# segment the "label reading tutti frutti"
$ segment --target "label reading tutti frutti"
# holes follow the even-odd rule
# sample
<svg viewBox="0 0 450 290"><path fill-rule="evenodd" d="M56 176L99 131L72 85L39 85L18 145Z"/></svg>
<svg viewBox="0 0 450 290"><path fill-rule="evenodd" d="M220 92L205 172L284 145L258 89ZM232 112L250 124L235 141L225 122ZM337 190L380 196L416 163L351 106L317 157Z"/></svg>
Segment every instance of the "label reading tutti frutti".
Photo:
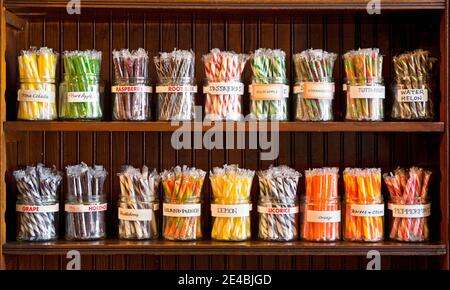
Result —
<svg viewBox="0 0 450 290"><path fill-rule="evenodd" d="M252 204L239 204L231 205L215 204L211 204L211 215L214 217L245 217L250 216L250 212L252 208Z"/></svg>
<svg viewBox="0 0 450 290"><path fill-rule="evenodd" d="M397 91L396 98L398 102L427 102L428 100L428 90L426 89L398 89Z"/></svg>
<svg viewBox="0 0 450 290"><path fill-rule="evenodd" d="M370 205L356 204L351 204L350 209L351 216L370 217L384 216L384 204L374 204Z"/></svg>
<svg viewBox="0 0 450 290"><path fill-rule="evenodd" d="M341 220L341 212L340 210L334 211L319 211L307 210L306 215L306 221L309 222L323 223L330 222L340 222Z"/></svg>
<svg viewBox="0 0 450 290"><path fill-rule="evenodd" d="M215 83L210 83L206 86L203 89L203 93L207 94L216 95L221 95L225 94L234 95L242 95L244 92L244 87L243 83L237 82L217 82Z"/></svg>
<svg viewBox="0 0 450 290"><path fill-rule="evenodd" d="M384 99L385 97L385 87L383 86L358 86L350 85L348 86L349 94L350 98L359 99Z"/></svg>
<svg viewBox="0 0 450 290"><path fill-rule="evenodd" d="M49 91L29 90L25 90L21 89L19 90L18 91L18 101L21 102L34 102L51 103L55 103L55 92Z"/></svg>
<svg viewBox="0 0 450 290"><path fill-rule="evenodd" d="M97 102L99 99L99 92L68 92L67 95L67 101L70 103L74 103L93 102Z"/></svg>
<svg viewBox="0 0 450 290"><path fill-rule="evenodd" d="M16 207L16 211L18 212L31 213L45 213L58 212L59 210L59 204L47 205L42 206L34 205L29 205L17 204Z"/></svg>
<svg viewBox="0 0 450 290"><path fill-rule="evenodd" d="M431 206L432 205L428 204L406 205L389 203L387 208L393 211L393 217L406 218L421 218L430 216L431 212Z"/></svg>
<svg viewBox="0 0 450 290"><path fill-rule="evenodd" d="M279 100L290 97L289 96L289 86L282 84L253 84L249 86L249 90L251 97L252 100Z"/></svg>
<svg viewBox="0 0 450 290"><path fill-rule="evenodd" d="M201 204L173 204L163 203L163 214L164 216L175 217L196 217L201 216Z"/></svg>

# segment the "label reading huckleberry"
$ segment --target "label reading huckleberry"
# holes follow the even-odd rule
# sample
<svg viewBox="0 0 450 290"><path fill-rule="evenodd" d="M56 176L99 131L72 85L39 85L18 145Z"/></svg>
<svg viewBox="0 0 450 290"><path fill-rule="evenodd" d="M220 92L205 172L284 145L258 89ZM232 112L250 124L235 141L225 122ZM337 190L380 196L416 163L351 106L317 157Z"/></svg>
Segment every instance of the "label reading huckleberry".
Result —
<svg viewBox="0 0 450 290"><path fill-rule="evenodd" d="M232 95L243 95L244 91L244 87L243 83L237 82L212 82L203 88L203 92L206 94L217 95L227 94Z"/></svg>
<svg viewBox="0 0 450 290"><path fill-rule="evenodd" d="M277 215L278 214L294 214L299 212L299 208L297 206L293 207L270 207L258 206L257 209L259 213L268 214L273 214Z"/></svg>
<svg viewBox="0 0 450 290"><path fill-rule="evenodd" d="M197 86L185 85L171 85L167 86L156 86L156 93L197 93Z"/></svg>
<svg viewBox="0 0 450 290"><path fill-rule="evenodd" d="M55 103L55 92L49 91L29 90L19 89L18 92L18 101L21 102L34 102L51 103Z"/></svg>
<svg viewBox="0 0 450 290"><path fill-rule="evenodd" d="M279 100L290 97L289 96L289 86L282 84L253 84L249 86L249 90L251 97L252 100Z"/></svg>
<svg viewBox="0 0 450 290"><path fill-rule="evenodd" d="M334 211L319 211L307 210L306 213L306 221L309 222L323 223L330 222L340 222L341 220L341 212L340 210Z"/></svg>
<svg viewBox="0 0 450 290"><path fill-rule="evenodd" d="M201 216L201 204L175 204L163 203L163 214L164 216L175 217L196 217Z"/></svg>
<svg viewBox="0 0 450 290"><path fill-rule="evenodd" d="M45 213L58 212L59 210L59 204L47 205L29 205L17 204L16 207L16 211L18 212L31 213Z"/></svg>
<svg viewBox="0 0 450 290"><path fill-rule="evenodd" d="M370 86L362 86L348 85L349 93L350 98L357 99L384 99L385 97L385 87L380 85Z"/></svg>
<svg viewBox="0 0 450 290"><path fill-rule="evenodd" d="M384 204L372 204L368 205L358 204L351 204L350 209L351 216L367 217L371 217L384 216Z"/></svg>
<svg viewBox="0 0 450 290"><path fill-rule="evenodd" d="M245 217L250 216L250 212L252 208L252 204L237 204L233 205L215 204L211 204L211 213L213 217Z"/></svg>
<svg viewBox="0 0 450 290"><path fill-rule="evenodd" d="M65 211L68 212L74 213L91 212L95 212L106 211L107 209L107 203L98 203L96 204L90 204L86 205L82 204L65 204Z"/></svg>
<svg viewBox="0 0 450 290"><path fill-rule="evenodd" d="M387 208L393 211L393 217L406 218L421 218L430 216L431 212L431 206L428 202L428 204L407 205L401 204L397 204L389 203Z"/></svg>
<svg viewBox="0 0 450 290"><path fill-rule="evenodd" d="M152 214L153 210L151 209L134 209L118 208L118 217L120 220L133 221L151 221L152 217Z"/></svg>
<svg viewBox="0 0 450 290"><path fill-rule="evenodd" d="M428 100L428 90L426 89L398 89L397 91L396 98L398 102L427 102Z"/></svg>
<svg viewBox="0 0 450 290"><path fill-rule="evenodd" d="M99 92L68 92L67 95L67 102L70 103L74 103L93 102L97 102L99 99Z"/></svg>

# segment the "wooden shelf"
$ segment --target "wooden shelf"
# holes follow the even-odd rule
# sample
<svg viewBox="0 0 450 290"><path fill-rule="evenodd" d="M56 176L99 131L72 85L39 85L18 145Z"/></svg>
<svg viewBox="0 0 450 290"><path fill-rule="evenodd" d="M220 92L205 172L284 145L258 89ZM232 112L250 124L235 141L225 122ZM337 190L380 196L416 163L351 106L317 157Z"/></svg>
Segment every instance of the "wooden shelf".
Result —
<svg viewBox="0 0 450 290"><path fill-rule="evenodd" d="M54 121L50 122L42 121L31 122L23 121L10 121L4 123L4 129L6 132L23 131L83 131L122 132L132 131L153 132L172 132L178 129L182 126L184 131L205 131L209 130L218 131L256 131L265 128L268 130L277 130L281 132L444 132L444 122L279 122L278 128L273 126L270 122L266 123L233 122L228 124L221 122L204 125L194 122L189 122L182 124L174 125L169 122L64 122Z"/></svg>
<svg viewBox="0 0 450 290"><path fill-rule="evenodd" d="M85 254L101 255L122 254L176 255L289 255L322 255L333 256L366 255L369 250L378 250L382 255L397 256L428 256L445 255L446 251L445 244L437 243L401 243L393 242L371 243L352 243L348 242L322 243L299 241L285 243L257 241L236 242L203 241L193 242L151 241L126 241L114 239L106 239L108 240L80 242L60 241L43 243L23 242L8 242L3 245L4 254L21 255L64 255L70 250L77 250Z"/></svg>
<svg viewBox="0 0 450 290"><path fill-rule="evenodd" d="M239 9L243 10L248 9L262 9L279 10L283 9L324 10L366 10L367 6L368 0L323 0L319 1L315 0L244 0L217 0L213 1L207 0L155 0L151 1L145 0L82 0L82 9L96 8L123 9L121 8L132 9L199 9L203 10L220 9ZM381 3L381 10L400 10L445 9L445 0L431 0L427 1L419 0L383 0ZM42 10L52 8L66 8L68 0L49 0L45 1L33 0L5 0L5 7L12 10L26 10L28 11L37 9Z"/></svg>

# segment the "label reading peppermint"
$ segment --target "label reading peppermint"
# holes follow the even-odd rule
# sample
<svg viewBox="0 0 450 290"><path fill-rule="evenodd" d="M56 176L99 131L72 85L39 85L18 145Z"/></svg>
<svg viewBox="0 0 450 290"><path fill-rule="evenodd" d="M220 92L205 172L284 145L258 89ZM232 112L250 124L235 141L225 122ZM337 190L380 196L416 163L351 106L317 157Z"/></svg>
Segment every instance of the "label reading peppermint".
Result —
<svg viewBox="0 0 450 290"><path fill-rule="evenodd" d="M430 216L431 212L431 204L406 205L389 203L387 208L393 211L393 217L406 218L421 218Z"/></svg>
<svg viewBox="0 0 450 290"><path fill-rule="evenodd" d="M252 204L241 204L231 205L215 204L211 204L211 213L213 217L245 217L250 216L250 212L252 208Z"/></svg>
<svg viewBox="0 0 450 290"><path fill-rule="evenodd" d="M268 207L258 206L257 210L258 210L259 213L268 214L294 214L299 212L299 208L297 206L295 207L287 207L283 208L277 207Z"/></svg>
<svg viewBox="0 0 450 290"><path fill-rule="evenodd" d="M282 84L253 84L249 86L249 91L251 95L251 99L254 100L279 100L290 97L289 96L289 86Z"/></svg>
<svg viewBox="0 0 450 290"><path fill-rule="evenodd" d="M219 82L215 83L210 83L202 89L205 94L218 95L226 94L233 95L243 95L244 91L244 87L243 83L237 82Z"/></svg>
<svg viewBox="0 0 450 290"><path fill-rule="evenodd" d="M147 93L151 93L152 91L152 87L148 86L141 85L139 86L114 86L111 88L111 92L114 93L131 93L138 92Z"/></svg>
<svg viewBox="0 0 450 290"><path fill-rule="evenodd" d="M359 86L350 85L348 86L349 92L349 94L350 98L363 99L384 99L385 97L385 87L383 86Z"/></svg>
<svg viewBox="0 0 450 290"><path fill-rule="evenodd" d="M18 92L18 101L23 102L34 102L51 103L55 103L55 92L49 91L28 90L19 89Z"/></svg>
<svg viewBox="0 0 450 290"><path fill-rule="evenodd" d="M75 213L94 212L106 211L107 209L107 203L100 203L96 204L91 204L87 205L81 204L65 204L65 211L68 212Z"/></svg>
<svg viewBox="0 0 450 290"><path fill-rule="evenodd" d="M99 92L68 92L67 95L67 99L68 103L72 103L91 102L97 102L99 99Z"/></svg>
<svg viewBox="0 0 450 290"><path fill-rule="evenodd" d="M340 210L336 211L319 211L307 210L306 215L306 221L309 222L324 223L329 222L333 223L342 221L341 220L341 212Z"/></svg>
<svg viewBox="0 0 450 290"><path fill-rule="evenodd" d="M133 221L151 221L152 217L152 214L153 210L151 209L132 209L118 208L118 217L120 220Z"/></svg>
<svg viewBox="0 0 450 290"><path fill-rule="evenodd" d="M43 213L58 212L59 210L59 204L47 205L42 206L32 205L27 205L17 204L16 207L16 211L18 212L31 213Z"/></svg>
<svg viewBox="0 0 450 290"><path fill-rule="evenodd" d="M164 216L175 217L196 217L201 216L201 204L173 204L163 203L163 214Z"/></svg>
<svg viewBox="0 0 450 290"><path fill-rule="evenodd" d="M197 86L185 85L173 85L169 86L156 86L156 93L197 93Z"/></svg>
<svg viewBox="0 0 450 290"><path fill-rule="evenodd" d="M398 102L427 102L428 100L428 90L426 89L398 89L397 91L396 98Z"/></svg>
<svg viewBox="0 0 450 290"><path fill-rule="evenodd" d="M367 217L371 217L384 216L384 204L375 204L369 205L355 204L351 204L350 210L351 216Z"/></svg>
<svg viewBox="0 0 450 290"><path fill-rule="evenodd" d="M294 94L302 94L301 97L308 99L319 99L330 100L334 98L335 87L334 83L320 82L304 82L299 85L294 87Z"/></svg>

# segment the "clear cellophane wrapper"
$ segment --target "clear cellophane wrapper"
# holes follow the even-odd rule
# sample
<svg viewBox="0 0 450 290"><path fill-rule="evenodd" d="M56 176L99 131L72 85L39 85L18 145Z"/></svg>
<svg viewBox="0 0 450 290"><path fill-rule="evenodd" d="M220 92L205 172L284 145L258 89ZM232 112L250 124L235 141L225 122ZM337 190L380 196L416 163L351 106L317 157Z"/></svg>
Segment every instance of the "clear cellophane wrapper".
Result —
<svg viewBox="0 0 450 290"><path fill-rule="evenodd" d="M222 168L216 167L210 172L210 179L212 190L212 203L220 205L251 205L250 193L252 181L254 176L255 171L240 168L236 165L224 165ZM211 238L216 240L231 241L241 241L251 239L251 228L250 230L251 218L249 211L248 216L230 217L212 217L212 227Z"/></svg>
<svg viewBox="0 0 450 290"><path fill-rule="evenodd" d="M305 171L306 187L305 195L302 199L300 212L301 214L301 238L305 240L314 241L335 241L340 239L341 220L340 215L341 206L338 194L338 168L319 168Z"/></svg>
<svg viewBox="0 0 450 290"><path fill-rule="evenodd" d="M302 175L295 170L286 166L281 166L277 167L271 167L267 170L257 172L259 182L260 192L258 204L259 227L258 232L259 239L274 241L289 241L298 239L298 211L297 188L299 179Z"/></svg>
<svg viewBox="0 0 450 290"><path fill-rule="evenodd" d="M343 175L345 192L344 221L344 239L350 241L358 241L371 242L382 241L384 238L384 206L383 197L381 191L381 170L378 168L369 168L365 169L355 168L345 168Z"/></svg>

